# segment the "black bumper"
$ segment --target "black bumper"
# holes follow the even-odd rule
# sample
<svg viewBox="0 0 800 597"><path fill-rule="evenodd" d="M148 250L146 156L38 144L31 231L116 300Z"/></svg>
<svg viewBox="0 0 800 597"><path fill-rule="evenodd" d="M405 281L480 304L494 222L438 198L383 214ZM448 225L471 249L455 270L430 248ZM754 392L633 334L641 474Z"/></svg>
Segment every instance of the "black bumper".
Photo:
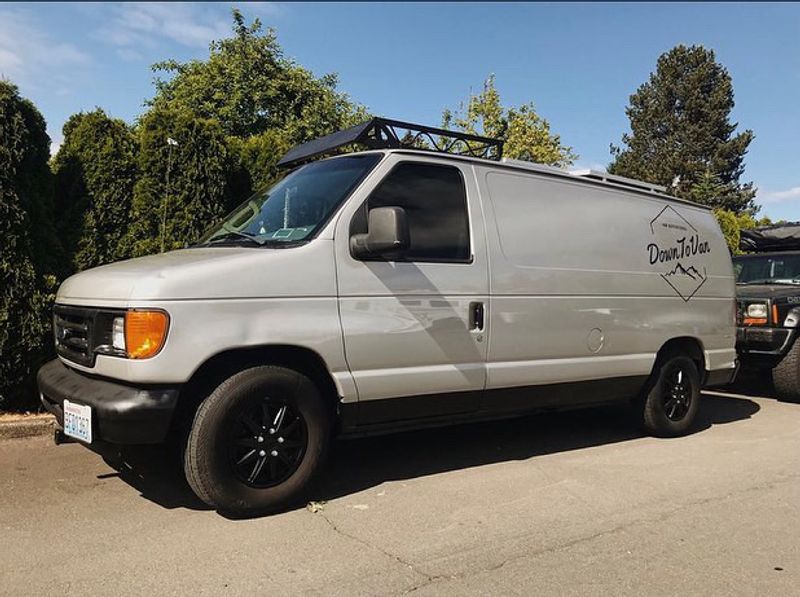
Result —
<svg viewBox="0 0 800 597"><path fill-rule="evenodd" d="M110 443L123 444L145 444L160 443L166 438L178 398L178 389L174 387L135 387L88 376L70 369L57 359L46 363L38 372L37 380L42 402L45 408L56 416L59 424L63 426L63 401L67 399L92 408L93 436Z"/></svg>
<svg viewBox="0 0 800 597"><path fill-rule="evenodd" d="M739 326L737 330L737 336L736 349L743 364L755 364L772 368L778 364L793 346L797 336L797 330L788 328L750 327Z"/></svg>

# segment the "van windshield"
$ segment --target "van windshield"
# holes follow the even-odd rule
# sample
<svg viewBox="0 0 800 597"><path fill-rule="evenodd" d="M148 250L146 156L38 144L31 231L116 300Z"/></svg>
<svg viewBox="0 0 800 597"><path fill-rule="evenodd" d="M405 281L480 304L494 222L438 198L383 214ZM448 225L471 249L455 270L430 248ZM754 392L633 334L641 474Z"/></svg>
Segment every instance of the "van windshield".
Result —
<svg viewBox="0 0 800 597"><path fill-rule="evenodd" d="M800 253L796 254L781 254L734 258L734 268L737 284L795 284L800 285Z"/></svg>
<svg viewBox="0 0 800 597"><path fill-rule="evenodd" d="M293 171L267 191L254 194L226 217L207 231L196 246L251 245L276 245L299 244L311 238L355 187L381 159L381 153L348 156L307 164Z"/></svg>

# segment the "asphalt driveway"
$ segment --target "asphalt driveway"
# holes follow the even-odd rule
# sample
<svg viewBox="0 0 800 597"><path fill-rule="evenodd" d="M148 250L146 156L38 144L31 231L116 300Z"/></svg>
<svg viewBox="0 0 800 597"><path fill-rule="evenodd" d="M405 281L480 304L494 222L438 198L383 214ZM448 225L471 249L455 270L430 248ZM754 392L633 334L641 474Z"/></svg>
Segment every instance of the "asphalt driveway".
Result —
<svg viewBox="0 0 800 597"><path fill-rule="evenodd" d="M110 464L80 445L54 446L48 437L0 441L0 595L260 595L267 594L352 595L463 595L467 594L522 595L790 595L800 588L800 406L752 396L706 394L697 431L689 437L665 440L642 437L619 408L598 409L339 442L313 506L259 519L231 520L203 507L174 473L171 461L160 450L138 451Z"/></svg>

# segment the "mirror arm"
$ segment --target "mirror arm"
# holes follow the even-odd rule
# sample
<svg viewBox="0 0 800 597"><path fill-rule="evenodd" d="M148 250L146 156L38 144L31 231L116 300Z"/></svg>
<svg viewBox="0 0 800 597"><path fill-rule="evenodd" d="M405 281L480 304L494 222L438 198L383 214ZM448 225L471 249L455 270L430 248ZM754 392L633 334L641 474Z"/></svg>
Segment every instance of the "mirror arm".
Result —
<svg viewBox="0 0 800 597"><path fill-rule="evenodd" d="M350 241L350 250L352 255L357 258L368 256L370 252L368 248L368 233L359 233L351 236Z"/></svg>

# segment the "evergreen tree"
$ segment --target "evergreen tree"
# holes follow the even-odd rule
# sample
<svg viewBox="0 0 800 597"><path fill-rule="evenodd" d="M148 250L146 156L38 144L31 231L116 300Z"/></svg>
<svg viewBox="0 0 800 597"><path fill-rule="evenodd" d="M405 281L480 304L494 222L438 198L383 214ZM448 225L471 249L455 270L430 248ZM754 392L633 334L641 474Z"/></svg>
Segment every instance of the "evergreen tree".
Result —
<svg viewBox="0 0 800 597"><path fill-rule="evenodd" d="M50 140L46 133L44 120L30 101L21 98L15 85L0 80L0 235L2 239L0 255L0 409L35 405L36 394L33 390L33 374L51 347L49 319L49 310L55 278L49 274L50 268L58 265L58 247L50 218L52 206L49 193L52 188L48 166ZM43 244L34 251L37 241Z"/></svg>
<svg viewBox="0 0 800 597"><path fill-rule="evenodd" d="M471 96L456 114L446 109L443 115L443 128L451 130L455 129L466 133L483 135L505 141L503 155L507 157L550 165L565 166L572 164L577 158L570 147L563 145L559 135L552 133L549 122L538 115L532 102L516 108L506 108L502 105L500 96L495 86L494 75L485 80L483 92Z"/></svg>
<svg viewBox="0 0 800 597"><path fill-rule="evenodd" d="M659 57L655 73L631 97L626 113L630 120L631 132L622 136L624 147L612 146L613 161L608 172L667 186L672 194L738 213L746 211L754 213L758 210L753 200L755 193L752 183L739 183L744 170L744 157L754 136L750 129L734 135L738 124L730 122L730 113L734 105L732 80L726 69L715 60L714 52L699 46L688 47L680 45ZM711 189L710 184L714 185L714 196L703 195Z"/></svg>
<svg viewBox="0 0 800 597"><path fill-rule="evenodd" d="M185 110L154 108L142 118L138 128L139 140L138 167L139 177L134 188L131 224L122 249L128 255L139 256L182 247L197 240L216 218L222 215L230 205L229 178L231 170L231 161L222 127L217 121L200 118Z"/></svg>
<svg viewBox="0 0 800 597"><path fill-rule="evenodd" d="M74 114L63 126L64 141L53 163L56 182L56 203L59 215L59 233L72 262L72 270L80 270L111 262L123 256L118 245L128 227L136 173L136 146L134 134L123 121L110 118L99 108L92 112Z"/></svg>

